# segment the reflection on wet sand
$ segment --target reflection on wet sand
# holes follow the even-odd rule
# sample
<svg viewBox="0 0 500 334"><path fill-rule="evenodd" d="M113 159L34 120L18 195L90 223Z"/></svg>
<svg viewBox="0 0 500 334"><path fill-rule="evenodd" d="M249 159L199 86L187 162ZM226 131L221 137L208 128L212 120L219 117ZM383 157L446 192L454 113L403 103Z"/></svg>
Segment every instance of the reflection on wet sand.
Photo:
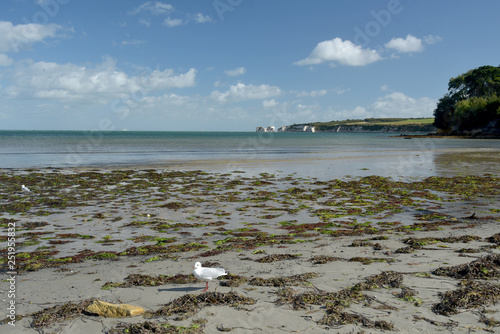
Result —
<svg viewBox="0 0 500 334"><path fill-rule="evenodd" d="M442 176L447 176L459 174L472 175L477 175L492 174L496 175L500 173L500 149L496 150L492 149L481 149L473 151L449 152L436 152L433 156L437 175Z"/></svg>

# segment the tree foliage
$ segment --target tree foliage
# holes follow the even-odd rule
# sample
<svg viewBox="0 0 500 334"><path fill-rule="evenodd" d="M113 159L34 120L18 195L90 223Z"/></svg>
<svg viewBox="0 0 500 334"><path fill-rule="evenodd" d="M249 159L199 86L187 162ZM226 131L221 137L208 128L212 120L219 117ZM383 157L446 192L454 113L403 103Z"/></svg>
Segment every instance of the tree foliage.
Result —
<svg viewBox="0 0 500 334"><path fill-rule="evenodd" d="M434 126L440 129L447 130L453 129L458 130L470 130L484 127L494 120L500 119L500 66L496 67L492 66L482 66L467 72L449 80L448 89L447 94L440 99L434 112Z"/></svg>

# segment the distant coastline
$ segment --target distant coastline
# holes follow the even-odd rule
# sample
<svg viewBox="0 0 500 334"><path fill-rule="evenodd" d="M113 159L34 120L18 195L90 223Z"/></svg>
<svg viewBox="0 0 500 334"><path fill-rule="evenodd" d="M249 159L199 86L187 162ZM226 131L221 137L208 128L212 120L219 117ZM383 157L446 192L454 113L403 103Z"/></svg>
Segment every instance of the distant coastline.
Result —
<svg viewBox="0 0 500 334"><path fill-rule="evenodd" d="M462 130L454 130L444 131L434 126L434 118L368 118L366 119L357 119L338 121L302 123L282 126L277 129L273 126L262 127L260 126L256 128L256 132L305 132L314 133L318 132L341 133L383 133L398 134L393 137L403 137L407 138L426 137L467 138L490 139L500 139L500 126L494 122L485 127L468 131Z"/></svg>
<svg viewBox="0 0 500 334"><path fill-rule="evenodd" d="M360 119L339 121L323 122L317 122L288 125L283 126L277 129L273 126L263 127L257 127L256 132L333 132L346 133L350 132L355 133L371 132L388 133L432 133L437 130L433 125L433 118L368 118L366 119Z"/></svg>

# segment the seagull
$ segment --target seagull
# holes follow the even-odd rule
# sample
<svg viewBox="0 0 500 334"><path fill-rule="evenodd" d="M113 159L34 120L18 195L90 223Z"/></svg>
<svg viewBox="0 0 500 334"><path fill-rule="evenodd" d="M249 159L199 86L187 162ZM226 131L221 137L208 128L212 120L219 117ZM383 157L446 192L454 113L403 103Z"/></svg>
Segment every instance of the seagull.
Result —
<svg viewBox="0 0 500 334"><path fill-rule="evenodd" d="M206 288L202 291L204 292L208 290L208 282L217 277L227 275L227 274L223 268L203 268L200 262L196 262L194 266L194 270L193 273L196 278L201 280L205 280L206 282Z"/></svg>
<svg viewBox="0 0 500 334"><path fill-rule="evenodd" d="M21 186L23 192L30 192L30 189L23 184L22 187Z"/></svg>

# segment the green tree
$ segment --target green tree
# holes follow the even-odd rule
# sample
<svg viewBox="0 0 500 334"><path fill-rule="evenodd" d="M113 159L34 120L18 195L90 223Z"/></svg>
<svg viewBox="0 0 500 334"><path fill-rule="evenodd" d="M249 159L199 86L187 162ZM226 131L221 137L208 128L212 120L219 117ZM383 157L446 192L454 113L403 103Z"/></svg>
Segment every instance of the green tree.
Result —
<svg viewBox="0 0 500 334"><path fill-rule="evenodd" d="M455 113L453 116L455 123L459 125L458 128L464 130L469 130L486 126L491 121L500 117L500 98L495 94L488 97L474 97L458 101L455 105Z"/></svg>
<svg viewBox="0 0 500 334"><path fill-rule="evenodd" d="M450 79L448 86L448 89L451 94L457 96L460 100L475 97L489 97L494 94L500 94L500 67L487 66L483 66L469 71L455 78Z"/></svg>
<svg viewBox="0 0 500 334"><path fill-rule="evenodd" d="M449 80L448 89L448 93L440 99L434 112L434 126L440 129L447 130L454 128L461 130L467 130L484 127L491 121L500 118L499 104L500 88L500 66L496 67L492 66L482 66L467 72Z"/></svg>
<svg viewBox="0 0 500 334"><path fill-rule="evenodd" d="M439 100L436 108L434 111L434 121L433 125L437 128L442 129L448 129L452 126L453 122L453 118L455 110L455 104L458 100L456 96L451 95L448 93Z"/></svg>

